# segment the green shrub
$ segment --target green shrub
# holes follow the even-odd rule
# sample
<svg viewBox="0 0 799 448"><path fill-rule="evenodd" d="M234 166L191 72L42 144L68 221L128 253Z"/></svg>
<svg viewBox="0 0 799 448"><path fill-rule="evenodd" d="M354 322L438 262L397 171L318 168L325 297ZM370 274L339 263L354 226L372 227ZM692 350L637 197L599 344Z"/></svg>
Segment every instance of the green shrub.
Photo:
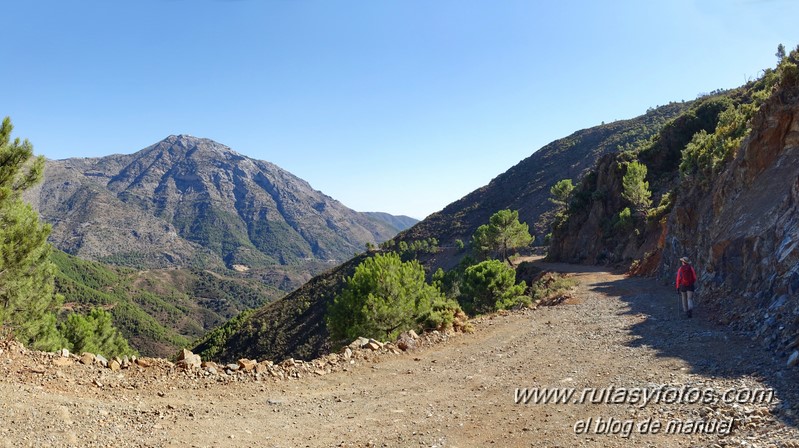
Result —
<svg viewBox="0 0 799 448"><path fill-rule="evenodd" d="M705 185L718 173L726 162L730 159L749 131L747 123L756 110L750 105L742 105L736 106L732 105L720 114L718 123L715 130L712 134L704 131L697 132L683 151L680 171L683 176L692 178Z"/></svg>
<svg viewBox="0 0 799 448"><path fill-rule="evenodd" d="M671 190L662 196L660 202L658 206L650 210L647 214L647 220L651 222L657 221L670 212L673 206L674 202L674 194Z"/></svg>
<svg viewBox="0 0 799 448"><path fill-rule="evenodd" d="M61 331L68 342L70 351L77 353L88 352L110 356L119 356L137 353L130 347L127 341L113 325L111 314L99 308L95 308L86 316L76 313L71 313L61 325Z"/></svg>
<svg viewBox="0 0 799 448"><path fill-rule="evenodd" d="M575 279L568 277L563 274L554 274L550 273L545 275L531 286L531 296L536 302L540 302L544 304L548 304L547 302L557 296L562 296L564 292L577 284Z"/></svg>
<svg viewBox="0 0 799 448"><path fill-rule="evenodd" d="M560 207L566 207L569 202L575 187L571 179L562 179L552 186L550 190L551 197L549 199L551 202Z"/></svg>
<svg viewBox="0 0 799 448"><path fill-rule="evenodd" d="M639 211L643 211L651 205L651 193L649 189L649 183L645 180L647 173L647 169L646 165L635 161L627 164L627 168L622 180L623 188L622 197L627 200Z"/></svg>
<svg viewBox="0 0 799 448"><path fill-rule="evenodd" d="M790 87L795 86L799 84L799 69L797 66L797 64L788 60L784 60L779 66L778 71L780 81L780 85L786 87Z"/></svg>
<svg viewBox="0 0 799 448"><path fill-rule="evenodd" d="M615 225L614 223L614 227L618 230L624 230L628 229L632 226L633 222L632 215L630 208L626 207L617 215L617 219Z"/></svg>
<svg viewBox="0 0 799 448"><path fill-rule="evenodd" d="M361 263L355 270L353 276L347 279L346 285L342 291L334 300L327 313L327 325L333 340L351 340L361 336L384 340L392 340L404 331L421 329L420 322L439 318L432 316L434 303L445 299L438 289L426 283L424 270L417 260L402 262L397 253L376 254Z"/></svg>
<svg viewBox="0 0 799 448"><path fill-rule="evenodd" d="M419 318L423 329L444 331L453 328L457 317L464 312L456 300L441 296L434 299L429 312Z"/></svg>
<svg viewBox="0 0 799 448"><path fill-rule="evenodd" d="M462 302L462 306L470 313L483 313L510 308L517 305L530 305L530 297L523 295L527 285L523 282L519 284L515 284L516 270L499 260L487 260L466 269L464 273Z"/></svg>

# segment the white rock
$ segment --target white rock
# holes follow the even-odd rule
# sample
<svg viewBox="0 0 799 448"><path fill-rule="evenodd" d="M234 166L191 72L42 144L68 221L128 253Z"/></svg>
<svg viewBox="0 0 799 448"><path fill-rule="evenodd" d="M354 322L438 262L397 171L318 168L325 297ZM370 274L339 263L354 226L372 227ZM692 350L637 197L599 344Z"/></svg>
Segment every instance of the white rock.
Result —
<svg viewBox="0 0 799 448"><path fill-rule="evenodd" d="M103 356L99 354L95 355L95 361L97 362L104 367L107 367L108 365L108 360Z"/></svg>
<svg viewBox="0 0 799 448"><path fill-rule="evenodd" d="M792 367L798 364L799 362L799 351L794 351L790 356L787 362L787 367Z"/></svg>

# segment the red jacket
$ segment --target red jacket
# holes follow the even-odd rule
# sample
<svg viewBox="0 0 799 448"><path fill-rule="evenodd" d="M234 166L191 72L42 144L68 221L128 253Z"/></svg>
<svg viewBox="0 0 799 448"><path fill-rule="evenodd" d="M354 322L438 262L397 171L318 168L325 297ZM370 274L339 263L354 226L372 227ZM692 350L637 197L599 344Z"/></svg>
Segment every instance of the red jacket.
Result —
<svg viewBox="0 0 799 448"><path fill-rule="evenodd" d="M676 280L676 288L679 288L681 286L690 286L694 284L696 280L696 274L692 266L688 264L683 264L678 270Z"/></svg>

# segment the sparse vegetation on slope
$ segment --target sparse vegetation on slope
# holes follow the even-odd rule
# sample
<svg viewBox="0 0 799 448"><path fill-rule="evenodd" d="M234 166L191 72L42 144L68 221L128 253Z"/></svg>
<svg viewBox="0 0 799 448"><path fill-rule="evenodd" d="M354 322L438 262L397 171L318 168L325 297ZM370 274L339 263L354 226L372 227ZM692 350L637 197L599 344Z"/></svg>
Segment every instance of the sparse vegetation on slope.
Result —
<svg viewBox="0 0 799 448"><path fill-rule="evenodd" d="M325 320L328 307L343 288L347 278L353 275L357 266L369 256L361 254L329 271L315 277L301 287L285 297L258 309L248 314L237 317L205 335L191 350L204 358L222 361L234 361L243 357L255 359L270 359L278 361L291 357L302 359L311 359L330 351L331 343Z"/></svg>
<svg viewBox="0 0 799 448"><path fill-rule="evenodd" d="M207 271L176 269L141 271L104 265L100 263L77 258L55 250L51 257L56 267L55 280L56 289L65 299L70 309L88 313L94 307L101 307L108 310L113 317L115 324L139 352L146 355L168 356L216 326L246 310L259 306L282 295L281 291L265 286L259 280L227 277Z"/></svg>
<svg viewBox="0 0 799 448"><path fill-rule="evenodd" d="M699 99L694 105L670 121L652 138L600 159L593 170L582 178L570 201L568 210L554 226L549 256L553 260L593 262L628 262L657 254L665 223L664 219L680 196L696 188L707 193L714 181L725 168L750 131L752 118L772 93L781 78L782 68L765 70L761 78L738 89L717 92ZM658 206L651 210L650 194ZM791 61L787 57L780 67Z"/></svg>

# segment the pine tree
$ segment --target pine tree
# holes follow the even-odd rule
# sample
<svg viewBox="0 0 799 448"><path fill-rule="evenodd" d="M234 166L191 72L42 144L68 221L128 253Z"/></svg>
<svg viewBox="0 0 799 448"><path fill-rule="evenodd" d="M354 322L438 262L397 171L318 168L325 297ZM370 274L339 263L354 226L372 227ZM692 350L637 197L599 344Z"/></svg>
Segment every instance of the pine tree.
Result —
<svg viewBox="0 0 799 448"><path fill-rule="evenodd" d="M551 197L548 199L553 203L562 208L567 206L575 187L573 184L571 179L563 179L552 186L550 190Z"/></svg>
<svg viewBox="0 0 799 448"><path fill-rule="evenodd" d="M516 285L516 272L514 268L498 260L487 260L466 269L463 276L463 305L466 310L472 313L480 313L509 308L521 304L530 305L531 297L523 295L526 288L525 282Z"/></svg>
<svg viewBox="0 0 799 448"><path fill-rule="evenodd" d="M534 239L530 234L528 225L519 221L518 211L500 210L490 217L489 224L479 226L472 238L472 245L474 250L481 255L486 255L491 251L498 252L502 258L512 265L509 251L521 247L531 244Z"/></svg>
<svg viewBox="0 0 799 448"><path fill-rule="evenodd" d="M127 341L113 325L111 314L99 308L93 308L87 317L76 313L70 314L62 326L62 330L69 343L69 349L76 353L89 352L103 354L107 356L117 356L136 353L129 346Z"/></svg>
<svg viewBox="0 0 799 448"><path fill-rule="evenodd" d="M632 162L627 165L627 170L623 177L622 182L623 190L622 197L630 202L639 213L644 212L651 204L649 184L645 179L647 174L647 166L638 162Z"/></svg>
<svg viewBox="0 0 799 448"><path fill-rule="evenodd" d="M471 243L472 249L476 256L480 259L486 259L494 248L493 238L490 232L488 224L483 224L477 228L472 237Z"/></svg>
<svg viewBox="0 0 799 448"><path fill-rule="evenodd" d="M49 260L50 246L46 241L51 227L39 223L38 216L32 208L21 199L22 193L41 179L44 166L44 157L33 157L33 146L26 140L21 142L19 138L11 140L12 124L7 116L0 127L0 326L6 332L10 332L21 342L39 349L60 349L64 341L56 329L54 312L59 308L61 298L53 292L53 265Z"/></svg>
<svg viewBox="0 0 799 448"><path fill-rule="evenodd" d="M394 253L376 255L361 263L328 310L327 324L332 338L336 340L346 339L351 340L360 336L386 340L391 340L404 331L421 328L420 322L426 319L433 310L434 303L446 300L437 288L426 283L424 270L417 260L402 262L399 255Z"/></svg>
<svg viewBox="0 0 799 448"><path fill-rule="evenodd" d="M786 51L785 46L781 43L780 43L777 48L777 53L776 51L775 55L778 59L778 63L783 61L784 58L785 60L786 55Z"/></svg>

